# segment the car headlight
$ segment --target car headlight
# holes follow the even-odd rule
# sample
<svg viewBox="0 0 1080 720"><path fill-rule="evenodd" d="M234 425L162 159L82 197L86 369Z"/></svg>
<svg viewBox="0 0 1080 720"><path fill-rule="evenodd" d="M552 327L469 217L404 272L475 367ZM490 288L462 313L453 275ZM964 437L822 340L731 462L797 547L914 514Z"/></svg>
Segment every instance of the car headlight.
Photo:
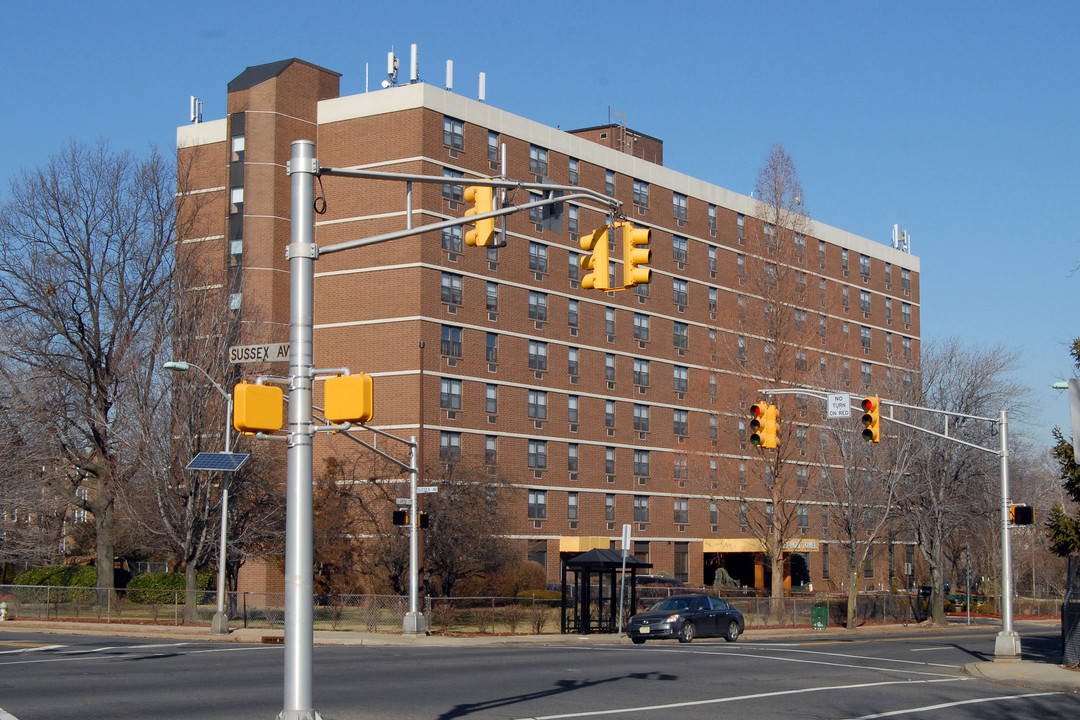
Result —
<svg viewBox="0 0 1080 720"><path fill-rule="evenodd" d="M680 616L678 615L680 614L673 614L665 618L664 622L673 622L678 620Z"/></svg>

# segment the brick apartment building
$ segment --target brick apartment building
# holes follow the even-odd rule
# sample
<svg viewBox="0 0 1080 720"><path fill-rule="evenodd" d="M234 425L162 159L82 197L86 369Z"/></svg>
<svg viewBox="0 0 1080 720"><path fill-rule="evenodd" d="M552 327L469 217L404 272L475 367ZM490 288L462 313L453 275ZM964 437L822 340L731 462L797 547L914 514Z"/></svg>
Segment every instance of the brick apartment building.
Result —
<svg viewBox="0 0 1080 720"><path fill-rule="evenodd" d="M320 166L486 179L499 175L502 146L506 146L506 177L584 186L620 199L625 217L652 231L652 282L610 294L580 287L579 237L606 222L595 204L567 205L559 233L525 211L507 217L505 248L467 247L460 226L325 256L316 262L314 349L317 367L347 367L375 378L375 426L400 436L418 435L421 406L426 465L470 461L502 484L496 498L515 527L508 541L558 579L560 558L616 543L625 524L632 524L635 554L692 585L711 582L720 567L741 584L763 586L769 581L748 513L766 511L766 451L748 444L749 408L779 376L767 368L786 364L781 385L889 396L888 388L919 381L919 260L908 253L816 222L780 249L755 200L663 167L662 141L614 124L566 133L422 82L339 98L337 73L295 59L247 68L228 85L228 117L178 128L178 153L190 190L200 197L198 224L181 242L181 252L213 262L252 343L288 341L289 180L285 168L294 139L312 139ZM814 493L817 478L836 466L827 454L821 402L779 395L786 466L797 482L785 581L838 589L844 573L838 550L831 560L828 503ZM402 229L410 206L412 227L463 216L461 187L416 182L407 201L405 183L325 177L315 184L327 210L316 218L315 241L321 246ZM882 541L866 567L866 584L885 586L914 562L912 545ZM361 447L319 435L315 452L366 452ZM775 338L769 320L782 311L792 318L784 338ZM519 189L511 202L528 202L529 192ZM267 367L242 366L248 376Z"/></svg>

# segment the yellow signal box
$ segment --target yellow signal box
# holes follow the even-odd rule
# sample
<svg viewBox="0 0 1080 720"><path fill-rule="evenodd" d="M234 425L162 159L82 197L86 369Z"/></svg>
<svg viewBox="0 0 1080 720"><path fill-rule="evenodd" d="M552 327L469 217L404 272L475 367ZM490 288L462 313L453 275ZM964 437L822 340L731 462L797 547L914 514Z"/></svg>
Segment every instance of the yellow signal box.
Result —
<svg viewBox="0 0 1080 720"><path fill-rule="evenodd" d="M361 423L371 421L373 414L373 380L370 375L363 373L340 376L326 379L324 386L324 410L327 421L333 424L346 422Z"/></svg>
<svg viewBox="0 0 1080 720"><path fill-rule="evenodd" d="M580 259L581 268L591 271L581 279L581 287L588 289L594 288L606 291L610 290L609 259L609 228L605 226L579 238L582 249L590 252Z"/></svg>
<svg viewBox="0 0 1080 720"><path fill-rule="evenodd" d="M283 391L279 386L239 383L234 388L234 401L233 424L236 430L245 434L253 434L257 432L274 432L282 429L284 412Z"/></svg>
<svg viewBox="0 0 1080 720"><path fill-rule="evenodd" d="M649 283L651 278L651 269L645 266L651 261L651 249L638 247L650 243L651 230L644 228L635 228L632 222L627 221L618 224L622 227L623 261L623 288L630 288L640 284Z"/></svg>

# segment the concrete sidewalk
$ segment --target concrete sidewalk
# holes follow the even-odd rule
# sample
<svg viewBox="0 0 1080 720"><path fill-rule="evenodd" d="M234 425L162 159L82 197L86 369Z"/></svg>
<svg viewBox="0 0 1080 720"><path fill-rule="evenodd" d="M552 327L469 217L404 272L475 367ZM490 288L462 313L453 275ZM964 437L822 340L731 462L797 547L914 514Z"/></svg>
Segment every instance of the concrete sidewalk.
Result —
<svg viewBox="0 0 1080 720"><path fill-rule="evenodd" d="M0 622L0 639L5 632L27 632L74 635L102 635L151 639L168 639L181 642L226 642L256 644L278 644L283 642L285 632L280 629L238 628L225 635L210 634L208 626L141 625L137 624L65 621L20 620ZM313 637L315 645L368 646L417 646L440 647L556 645L574 646L630 645L630 639L611 634L573 635L554 634L526 635L404 635L400 633L381 633L316 630ZM964 671L973 677L1000 684L1050 692L1080 693L1080 672L1049 661L1020 660L1012 662L975 662L964 665ZM985 625L956 625L945 628L922 625L880 625L852 631L842 628L815 630L804 628L749 628L740 639L743 644L763 640L831 640L836 642L855 641L865 634L917 637L945 633L963 634L989 630ZM1049 621L1046 629L1060 628L1060 621Z"/></svg>

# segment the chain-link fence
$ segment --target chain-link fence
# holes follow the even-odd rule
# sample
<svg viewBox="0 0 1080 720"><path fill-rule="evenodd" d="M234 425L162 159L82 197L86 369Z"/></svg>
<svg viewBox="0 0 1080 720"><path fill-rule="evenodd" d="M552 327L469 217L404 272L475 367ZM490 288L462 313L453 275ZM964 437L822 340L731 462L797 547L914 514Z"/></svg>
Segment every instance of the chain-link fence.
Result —
<svg viewBox="0 0 1080 720"><path fill-rule="evenodd" d="M216 593L200 590L189 597L185 591L159 590L120 590L100 595L92 588L0 585L0 601L6 603L6 619L85 620L166 624L210 624L216 610ZM559 633L561 599L526 597L427 598L423 599L422 609L430 632L460 634L524 634ZM314 597L314 629L363 632L400 632L408 606L408 597L383 595L341 595L321 594ZM724 598L743 613L748 627L810 627L824 616L829 627L847 624L847 595L795 595L776 600L768 597L724 594ZM927 617L926 599L912 595L883 593L858 595L857 624L919 623ZM231 627L279 629L284 628L284 593L229 593L226 610ZM1015 615L1022 617L1060 617L1063 606L1060 599L1017 598L1014 602ZM640 587L637 608L625 608L626 618L667 596L699 591L686 588ZM973 605L973 612L993 616L998 606L994 599L983 598ZM1063 607L1075 607L1077 618L1072 625L1080 643L1080 599Z"/></svg>

